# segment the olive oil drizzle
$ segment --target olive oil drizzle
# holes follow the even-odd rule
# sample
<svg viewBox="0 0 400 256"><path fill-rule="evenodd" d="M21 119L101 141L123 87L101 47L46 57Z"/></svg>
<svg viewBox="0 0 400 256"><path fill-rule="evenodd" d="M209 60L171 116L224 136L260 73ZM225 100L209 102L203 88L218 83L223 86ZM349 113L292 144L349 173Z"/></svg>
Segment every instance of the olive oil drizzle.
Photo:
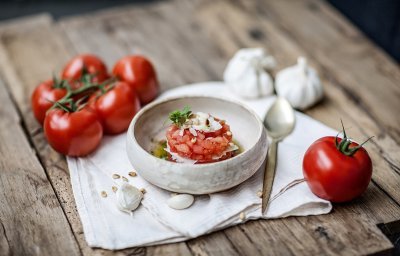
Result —
<svg viewBox="0 0 400 256"><path fill-rule="evenodd" d="M168 153L165 149L167 146L167 141L165 140L161 140L159 141L155 141L154 144L155 144L152 149L150 153L154 156L158 158L167 160L168 158Z"/></svg>

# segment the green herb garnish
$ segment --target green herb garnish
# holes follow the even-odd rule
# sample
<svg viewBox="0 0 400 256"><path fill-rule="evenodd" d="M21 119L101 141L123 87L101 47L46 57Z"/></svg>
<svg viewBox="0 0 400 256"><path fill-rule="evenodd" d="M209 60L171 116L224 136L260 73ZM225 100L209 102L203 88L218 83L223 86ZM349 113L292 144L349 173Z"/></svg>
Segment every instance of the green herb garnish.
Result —
<svg viewBox="0 0 400 256"><path fill-rule="evenodd" d="M178 110L174 111L169 114L169 119L176 125L180 127L181 126L185 123L187 119L191 116L192 112L189 106L185 106L182 110Z"/></svg>

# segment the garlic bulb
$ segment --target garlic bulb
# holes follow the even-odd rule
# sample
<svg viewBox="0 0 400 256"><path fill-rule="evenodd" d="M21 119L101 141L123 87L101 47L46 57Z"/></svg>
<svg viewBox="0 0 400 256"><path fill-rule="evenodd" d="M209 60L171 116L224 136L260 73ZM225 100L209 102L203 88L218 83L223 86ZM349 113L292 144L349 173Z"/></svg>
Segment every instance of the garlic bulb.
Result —
<svg viewBox="0 0 400 256"><path fill-rule="evenodd" d="M275 66L275 59L271 56L267 55L264 49L260 48L248 48L239 50L229 62L224 72L224 81L232 90L236 95L246 98L257 98L273 94L273 82L270 75L266 70L271 69Z"/></svg>
<svg viewBox="0 0 400 256"><path fill-rule="evenodd" d="M285 98L290 102L293 107L298 109L303 110L313 105L321 99L322 99L324 93L323 91L323 87L317 74L316 70L312 68L307 65L307 60L303 57L299 57L296 65L282 70L276 75L275 86L276 91L277 95L281 96Z"/></svg>
<svg viewBox="0 0 400 256"><path fill-rule="evenodd" d="M140 190L133 186L128 183L122 183L122 184L116 193L117 203L118 208L122 211L130 213L136 209L139 205L143 197L143 193Z"/></svg>

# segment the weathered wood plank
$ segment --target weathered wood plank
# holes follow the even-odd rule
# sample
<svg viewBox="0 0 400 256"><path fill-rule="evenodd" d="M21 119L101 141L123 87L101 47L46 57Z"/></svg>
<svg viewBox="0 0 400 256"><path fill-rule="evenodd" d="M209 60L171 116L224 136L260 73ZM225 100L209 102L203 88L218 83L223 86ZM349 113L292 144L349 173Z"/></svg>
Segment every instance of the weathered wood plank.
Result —
<svg viewBox="0 0 400 256"><path fill-rule="evenodd" d="M233 245L225 235L223 232L216 232L211 234L199 237L195 239L187 241L189 247L193 254L197 256L218 255L229 255L236 256L241 255L236 246Z"/></svg>
<svg viewBox="0 0 400 256"><path fill-rule="evenodd" d="M0 100L2 104L0 111L0 142L0 215L0 254L27 255L59 255L63 254L74 255L80 255L80 250L70 229L68 222L46 175L32 148L20 123L19 117L2 80L0 80Z"/></svg>
<svg viewBox="0 0 400 256"><path fill-rule="evenodd" d="M185 243L181 242L182 243L166 244L167 245L152 246L146 247L146 251L145 256L152 255L156 255L177 256L188 256L192 255Z"/></svg>
<svg viewBox="0 0 400 256"><path fill-rule="evenodd" d="M306 112L331 126L339 128L338 121L341 116L347 125L355 127L350 130L358 139L374 133L380 136L368 147L374 162L374 182L399 203L400 199L398 167L400 155L393 153L399 150L397 131L391 132L393 122L382 116L382 123L377 123L377 116L383 108L378 109L371 115L364 102L375 103L371 97L375 91L369 87L357 98L349 93L361 88L355 81L364 72L376 71L377 63L384 62L378 75L387 74L391 77L382 83L397 94L397 90L389 86L399 79L397 67L387 63L387 58L374 48L373 55L356 75L341 75L348 69L353 71L355 63L349 56L344 60L328 59L321 55L327 48L313 50L318 44L307 45L306 30L297 31L297 25L305 18L314 22L320 19L328 32L316 31L339 41L336 25L350 38L362 41L362 46L369 51L372 47L350 27L322 4L317 3L317 8L332 21L326 22L321 15L311 19L296 14L290 21L282 20L281 6L288 3L270 3L273 14L260 2L169 1L136 7L73 18L61 22L61 27L68 33L66 37L50 24L37 29L38 37L32 33L4 33L2 39L10 58L7 62L7 81L16 84L15 88L10 86L41 158L44 163L84 254L108 254L107 251L89 249L83 238L81 225L75 208L64 158L54 152L48 147L25 102L30 102L25 90L31 90L36 82L47 77L50 70L58 70L68 57L77 52L94 52L103 57L109 65L126 53L142 53L148 56L155 62L164 90L181 84L221 78L226 61L241 47L266 46L277 59L279 68L293 64L297 56L301 54L311 57L311 63L321 72L323 81L327 89L327 96L323 103ZM189 241L189 249L183 242L179 244L119 251L120 254L157 254L179 251L184 255L191 253L202 255L218 255L222 251L226 254L249 254L255 255L276 254L348 254L371 253L392 248L390 243L373 224L385 222L399 218L399 206L382 192L373 183L366 194L354 203L336 206L333 215L252 222ZM357 61L364 60L353 42L347 38L353 45L346 54L355 54ZM297 4L303 14L314 8L310 5ZM46 59L43 67L36 67L35 58ZM334 66L335 62L343 64L344 69ZM390 99L389 105L397 106ZM5 241L0 239L0 246Z"/></svg>
<svg viewBox="0 0 400 256"><path fill-rule="evenodd" d="M5 20L0 22L0 34L17 31L18 30L22 31L26 31L37 26L41 26L41 25L50 23L52 20L51 14L47 13L42 13L40 14L27 16L14 19Z"/></svg>

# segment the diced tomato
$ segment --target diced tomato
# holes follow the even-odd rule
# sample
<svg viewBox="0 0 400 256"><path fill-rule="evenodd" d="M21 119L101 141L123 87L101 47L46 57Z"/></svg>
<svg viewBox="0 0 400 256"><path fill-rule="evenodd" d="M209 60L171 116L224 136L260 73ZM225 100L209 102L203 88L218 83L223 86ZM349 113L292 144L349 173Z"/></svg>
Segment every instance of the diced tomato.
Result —
<svg viewBox="0 0 400 256"><path fill-rule="evenodd" d="M171 151L178 154L182 157L189 158L197 161L197 163L205 163L214 162L227 159L233 157L233 152L226 153L218 159L213 159L213 157L221 155L229 147L229 143L232 142L232 134L229 126L222 120L214 119L220 122L222 128L216 131L212 132L196 131L198 136L194 136L187 128L182 132L179 127L173 124L168 128L166 136Z"/></svg>

